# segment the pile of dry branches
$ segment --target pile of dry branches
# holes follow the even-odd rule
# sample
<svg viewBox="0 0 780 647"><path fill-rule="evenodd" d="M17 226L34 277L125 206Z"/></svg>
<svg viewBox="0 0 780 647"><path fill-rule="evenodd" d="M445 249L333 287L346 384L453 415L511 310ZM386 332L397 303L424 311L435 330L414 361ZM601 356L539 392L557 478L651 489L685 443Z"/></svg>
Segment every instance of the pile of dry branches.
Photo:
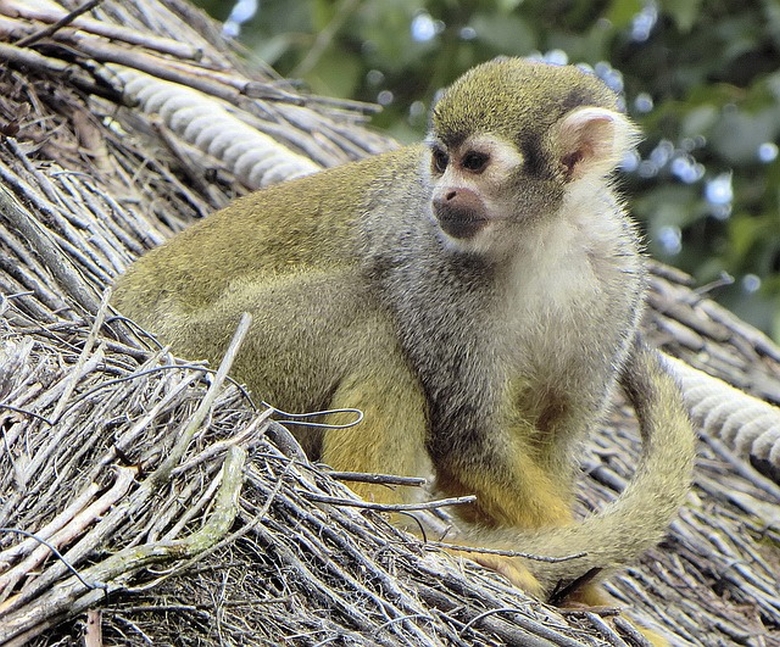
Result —
<svg viewBox="0 0 780 647"><path fill-rule="evenodd" d="M0 644L73 644L83 631L89 644L245 644L574 645L639 644L642 638L612 609L555 611L504 585L499 578L388 525L379 509L356 500L344 486L306 461L287 432L224 376L230 357L219 371L178 361L104 306L104 290L131 259L242 192L254 187L381 150L391 143L360 128L364 108L306 96L267 71L247 72L221 42L215 26L180 0L89 1L90 12L71 13L81 1L0 0L0 286L2 319L0 369ZM608 586L619 601L692 644L768 645L778 640L779 487L752 467L727 439L704 438L694 491L666 541L637 567L615 575ZM769 341L694 292L672 271L657 267L646 328L658 343L760 397L780 400L780 353ZM630 414L619 406L607 431L593 440L584 464L581 513L602 506L630 477L637 440ZM446 516L434 509L432 523L447 524ZM227 136L207 126L222 122ZM773 462L757 465L771 475ZM231 146L248 139L250 148Z"/></svg>
<svg viewBox="0 0 780 647"><path fill-rule="evenodd" d="M492 608L507 611L519 603L505 586L478 578L463 591L464 578L447 559L423 552L423 546L390 526L336 483L309 466L283 428L269 421L268 412L255 413L241 389L223 384L228 362L214 375L197 366L185 366L161 351L140 359L137 352L101 335L101 316L89 330L72 324L49 329L19 327L6 337L2 385L13 385L12 392L3 392L6 451L0 485L5 495L0 518L5 533L21 535L0 553L1 643L24 644L41 632L92 607L103 608L103 623L112 641L155 639L241 641L248 633L257 641L300 637L316 642L336 635L361 634L378 643L392 645L406 637L427 645L440 631L484 641L484 626L505 637L548 636L560 645L577 632L539 605L524 601L520 623L477 615ZM428 590L410 590L397 578L431 578ZM601 625L595 614L583 614L590 625ZM4 302L7 309L14 310L14 299ZM161 624L158 615L172 620Z"/></svg>

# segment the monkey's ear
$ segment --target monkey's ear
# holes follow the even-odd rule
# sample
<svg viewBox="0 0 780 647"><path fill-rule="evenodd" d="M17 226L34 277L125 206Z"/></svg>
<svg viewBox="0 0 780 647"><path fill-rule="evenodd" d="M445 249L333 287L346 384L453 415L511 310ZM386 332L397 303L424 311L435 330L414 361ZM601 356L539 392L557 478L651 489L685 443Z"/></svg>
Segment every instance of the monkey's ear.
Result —
<svg viewBox="0 0 780 647"><path fill-rule="evenodd" d="M595 107L583 107L571 111L558 122L555 149L560 155L559 159L568 180L572 181L588 176L603 177L612 171L622 160L626 152L631 148L638 136L638 130L624 115L607 109Z"/></svg>

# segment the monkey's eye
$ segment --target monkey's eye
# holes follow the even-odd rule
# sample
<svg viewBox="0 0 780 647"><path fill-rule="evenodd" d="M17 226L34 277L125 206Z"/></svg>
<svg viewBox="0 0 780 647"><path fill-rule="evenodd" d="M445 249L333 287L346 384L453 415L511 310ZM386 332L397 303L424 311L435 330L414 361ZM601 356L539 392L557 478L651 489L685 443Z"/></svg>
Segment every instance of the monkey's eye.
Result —
<svg viewBox="0 0 780 647"><path fill-rule="evenodd" d="M432 166L434 170L438 173L443 173L445 172L449 162L449 156L443 150L435 147L432 151Z"/></svg>
<svg viewBox="0 0 780 647"><path fill-rule="evenodd" d="M485 169L489 160L489 155L474 151L470 151L464 155L461 164L463 168L471 172L480 173Z"/></svg>

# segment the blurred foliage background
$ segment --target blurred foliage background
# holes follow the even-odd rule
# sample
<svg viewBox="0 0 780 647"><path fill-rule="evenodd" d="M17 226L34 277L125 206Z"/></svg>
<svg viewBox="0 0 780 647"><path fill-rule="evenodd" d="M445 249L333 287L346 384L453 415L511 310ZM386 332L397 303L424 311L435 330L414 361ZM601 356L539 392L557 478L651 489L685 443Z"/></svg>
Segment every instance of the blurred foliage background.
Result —
<svg viewBox="0 0 780 647"><path fill-rule="evenodd" d="M777 146L780 133L780 2L774 0L251 0L197 0L258 56L286 77L302 80L314 93L379 103L384 107L372 122L404 142L421 138L426 130L427 112L437 92L469 67L498 55L532 55L556 62L586 63L615 88L623 92L628 113L641 125L646 137L634 155L625 161L622 179L635 215L643 222L651 255L691 273L700 287L737 314L780 340L780 159Z"/></svg>

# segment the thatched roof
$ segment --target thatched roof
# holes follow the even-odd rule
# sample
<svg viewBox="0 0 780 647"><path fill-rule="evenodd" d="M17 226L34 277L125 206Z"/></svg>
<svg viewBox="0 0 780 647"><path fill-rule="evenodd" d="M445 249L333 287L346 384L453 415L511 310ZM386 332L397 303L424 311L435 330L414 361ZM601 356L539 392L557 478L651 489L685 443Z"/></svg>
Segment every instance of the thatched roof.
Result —
<svg viewBox="0 0 780 647"><path fill-rule="evenodd" d="M0 334L0 644L199 644L620 645L641 640L613 609L558 610L526 597L491 573L394 529L332 477L308 463L287 433L223 375L177 360L104 306L104 291L133 258L250 188L386 149L393 143L363 128L367 107L308 96L261 67L244 65L220 39L218 27L182 0L105 0L80 16L62 20L77 3L67 0L0 0ZM780 444L776 411L740 392L780 403L780 348L690 287L687 279L669 268L655 267L646 328L651 339L671 353L740 388L738 392L681 367L696 419L704 423L694 489L664 543L632 567L610 577L608 589L637 616L678 635L682 644L780 645L780 486ZM630 476L638 442L630 412L618 405L607 429L594 438L583 466L582 513L612 499Z"/></svg>

